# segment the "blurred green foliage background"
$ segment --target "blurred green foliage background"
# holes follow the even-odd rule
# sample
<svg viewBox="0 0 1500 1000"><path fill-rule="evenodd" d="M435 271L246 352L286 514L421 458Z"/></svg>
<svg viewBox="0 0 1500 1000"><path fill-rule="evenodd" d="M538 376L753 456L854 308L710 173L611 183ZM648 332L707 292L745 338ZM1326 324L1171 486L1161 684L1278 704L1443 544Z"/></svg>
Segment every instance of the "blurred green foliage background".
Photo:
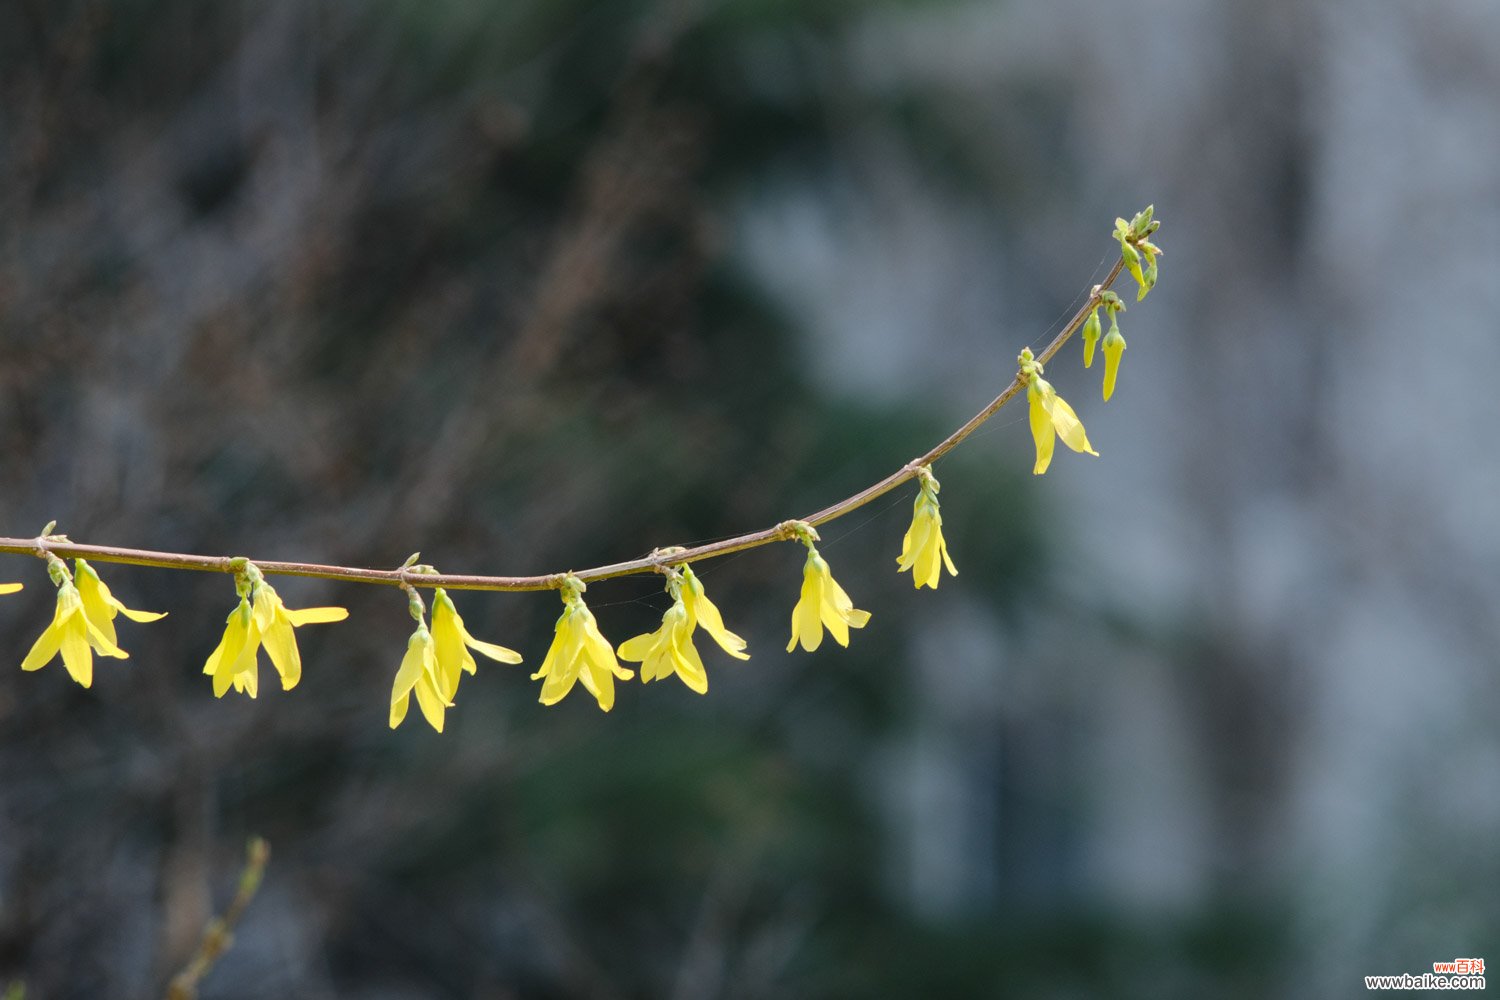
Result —
<svg viewBox="0 0 1500 1000"><path fill-rule="evenodd" d="M1294 243L1307 185L1298 152L1249 164L1259 185L1203 176L1197 198L1162 199L1194 174L1192 145L1135 157L1127 113L1161 84L1094 70L1066 39L1082 15L1028 4L471 0L204 4L179 0L17 0L0 10L0 531L22 537L54 517L79 542L394 567L413 549L445 572L541 573L579 568L748 531L821 508L899 467L985 403L1108 264L1110 221L1156 198L1166 223L1163 292L1129 313L1122 396L1176 392L1152 328L1205 327L1220 305L1196 262L1174 257L1172 224L1231 187ZM1299 682L1273 666L1285 646L1254 643L1189 603L1150 615L1081 553L1078 500L1113 497L1130 518L1131 451L1196 446L1149 433L1136 410L1113 426L1071 357L1054 365L1105 455L1098 469L1031 478L1023 413L1009 410L940 466L947 535L962 575L931 594L892 572L912 497L907 488L825 529L823 554L872 622L844 649L782 653L803 556L779 545L702 565L701 577L754 656L744 665L705 649L711 692L629 684L607 717L582 692L543 710L531 681L560 608L553 595L454 595L474 634L524 651L524 667L483 664L438 737L415 716L390 733L385 704L410 624L394 590L276 580L289 605L346 604L353 620L300 633L307 673L297 691L215 701L199 671L234 600L226 578L100 566L126 604L172 613L162 624L122 630L131 655L80 691L57 670L0 672L0 975L26 981L34 998L156 997L231 889L246 836L266 835L274 852L265 886L203 997L1253 997L1297 994L1310 952L1341 939L1351 960L1382 958L1412 894L1306 909L1303 892L1339 901L1342 883L1287 855L1278 829L1297 746ZM875 218L892 260L954 276L924 303L877 277L823 298L870 341L821 334L794 219L817 229L822 212ZM1192 806L1149 797L1152 766L1108 720L1188 737L1167 755L1208 775ZM596 584L587 597L612 641L654 629L667 598L646 578ZM20 659L53 600L39 567L15 558L3 572L29 588L0 607L3 647ZM1457 882L1413 941L1479 944L1495 913ZM1011 37L1000 77L983 76L961 45L967 18ZM1254 103L1246 133L1202 133L1243 152L1297 132ZM1176 693L1170 724L1125 714L1136 681ZM1119 831L1097 804L1117 794L1159 824ZM1163 13L1159 33L1185 47L1220 30ZM1431 860L1431 842L1416 836L1386 850L1406 873ZM1454 842L1484 879L1495 875L1484 832ZM1207 211L1186 230L1187 256L1215 260L1191 235L1221 232ZM928 217L949 228L964 271L935 250ZM1216 371L1243 371L1192 346L1183 355ZM1401 951L1396 972L1448 955ZM1120 40L1143 68L1161 48ZM1148 831L1135 855L1100 850Z"/></svg>

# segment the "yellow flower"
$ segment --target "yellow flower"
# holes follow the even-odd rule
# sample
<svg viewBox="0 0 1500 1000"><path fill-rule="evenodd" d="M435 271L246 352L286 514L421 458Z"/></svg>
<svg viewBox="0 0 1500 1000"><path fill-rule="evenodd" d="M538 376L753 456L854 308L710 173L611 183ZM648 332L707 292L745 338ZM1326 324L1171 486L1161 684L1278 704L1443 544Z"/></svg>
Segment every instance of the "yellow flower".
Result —
<svg viewBox="0 0 1500 1000"><path fill-rule="evenodd" d="M284 690L291 690L301 679L301 660L293 629L310 623L330 623L345 620L348 616L347 610L340 607L323 607L295 610L286 608L273 587L261 580L254 588L252 600L254 623L260 639L282 681Z"/></svg>
<svg viewBox="0 0 1500 1000"><path fill-rule="evenodd" d="M1126 342L1112 318L1112 326L1101 344L1106 363L1103 387L1103 400L1108 401L1111 397L1115 388L1121 356L1126 348Z"/></svg>
<svg viewBox="0 0 1500 1000"><path fill-rule="evenodd" d="M15 593L23 589L24 584L20 583L6 583L0 585L0 595Z"/></svg>
<svg viewBox="0 0 1500 1000"><path fill-rule="evenodd" d="M226 628L220 643L207 660L203 672L214 677L215 696L220 698L231 686L254 697L258 694L258 651L263 645L282 680L284 690L290 690L300 681L301 661L293 629L306 624L337 622L347 618L348 610L338 607L288 609L253 564L247 564L240 583L241 601L226 621Z"/></svg>
<svg viewBox="0 0 1500 1000"><path fill-rule="evenodd" d="M434 677L444 701L452 703L462 672L477 673L476 661L468 650L472 649L495 661L513 664L522 663L522 656L515 651L505 647L475 639L469 634L451 599L443 588L437 588L434 593L431 630L436 665Z"/></svg>
<svg viewBox="0 0 1500 1000"><path fill-rule="evenodd" d="M691 622L703 628L726 653L740 660L749 660L749 654L744 652L748 644L743 638L725 628L720 611L708 597L701 582L688 564L681 566L682 582L682 599Z"/></svg>
<svg viewBox="0 0 1500 1000"><path fill-rule="evenodd" d="M257 653L260 643L260 638L248 597L242 597L240 602L226 620L226 628L220 642L206 661L203 673L212 676L215 697L221 697L232 687L238 692L244 692L254 699L258 693Z"/></svg>
<svg viewBox="0 0 1500 1000"><path fill-rule="evenodd" d="M902 553L898 558L898 572L912 571L914 587L919 588L925 585L936 590L941 576L941 567L945 566L950 574L956 576L958 572L949 555L942 534L942 521L937 496L940 486L926 466L919 470L921 487L914 504L913 520L904 537Z"/></svg>
<svg viewBox="0 0 1500 1000"><path fill-rule="evenodd" d="M113 645L118 642L114 619L120 612L133 621L141 623L155 621L165 617L165 613L158 613L129 609L116 599L91 565L79 557L75 562L75 581L88 619Z"/></svg>
<svg viewBox="0 0 1500 1000"><path fill-rule="evenodd" d="M693 623L682 599L679 595L663 617L661 626L656 632L639 635L623 643L619 648L618 654L621 659L642 663L641 678L643 682L666 678L676 674L691 689L700 694L706 694L708 683L705 668L692 640Z"/></svg>
<svg viewBox="0 0 1500 1000"><path fill-rule="evenodd" d="M614 678L631 679L635 672L619 665L612 647L601 635L594 617L581 598L582 583L573 579L560 590L566 608L556 623L554 639L539 670L531 676L533 680L545 678L539 700L544 705L554 705L569 693L577 681L581 680L588 691L595 696L601 709L608 712L614 704Z"/></svg>
<svg viewBox="0 0 1500 1000"><path fill-rule="evenodd" d="M1054 434L1074 451L1097 456L1087 438L1084 428L1073 410L1040 375L1039 370L1029 375L1027 393L1031 428L1036 448L1036 460L1033 472L1037 475L1044 474L1050 464L1054 448Z"/></svg>
<svg viewBox="0 0 1500 1000"><path fill-rule="evenodd" d="M62 577L59 583L57 603L53 619L34 644L22 663L23 671L34 671L44 666L60 653L66 668L75 681L85 687L91 687L93 672L93 652L98 651L102 655L120 659L128 658L128 654L122 650L89 619L78 590L72 581Z"/></svg>
<svg viewBox="0 0 1500 1000"><path fill-rule="evenodd" d="M390 728L395 729L404 719L407 713L411 693L415 690L419 706L427 722L440 734L443 730L445 709L452 706L451 700L443 696L439 689L439 669L434 639L424 624L420 624L410 639L393 685L389 719Z"/></svg>
<svg viewBox="0 0 1500 1000"><path fill-rule="evenodd" d="M667 585L674 602L663 617L661 626L656 632L639 635L622 644L617 652L621 659L642 663L641 678L643 682L666 678L675 673L691 689L700 694L706 693L708 685L705 668L692 640L693 630L700 625L726 653L740 660L748 659L745 639L725 629L719 610L707 596L702 584L688 565L683 564Z"/></svg>
<svg viewBox="0 0 1500 1000"><path fill-rule="evenodd" d="M814 651L820 646L825 626L841 646L848 646L848 629L865 627L870 617L868 612L854 608L850 597L833 578L829 567L806 536L802 538L809 551L800 598L792 613L792 634L786 650L791 652L799 642L806 651Z"/></svg>

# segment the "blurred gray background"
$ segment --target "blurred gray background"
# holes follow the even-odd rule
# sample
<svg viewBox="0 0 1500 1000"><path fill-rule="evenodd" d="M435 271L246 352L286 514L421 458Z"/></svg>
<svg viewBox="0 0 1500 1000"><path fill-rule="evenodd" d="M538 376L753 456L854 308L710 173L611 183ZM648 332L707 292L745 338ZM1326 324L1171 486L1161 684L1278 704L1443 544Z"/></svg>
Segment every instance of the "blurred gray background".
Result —
<svg viewBox="0 0 1500 1000"><path fill-rule="evenodd" d="M302 631L303 685L215 702L200 669L235 598L223 577L100 566L118 597L172 617L120 629L130 661L105 663L84 692L60 668L0 674L0 978L46 998L158 996L232 890L247 835L264 833L274 850L265 886L203 997L1330 997L1364 992L1361 977L1487 953L1500 928L1500 615L1500 395L1500 6L1491 1L806 2L232 2L12 0L0 12L0 534L28 536L53 517L76 541L393 567L415 548L444 571L540 574L765 527L828 505L919 455L1009 381L1020 346L1041 347L1110 264L1112 218L1155 203L1165 252L1160 289L1121 318L1130 346L1110 405L1071 345L1047 370L1103 457L1063 454L1033 479L1024 409L1008 408L937 469L957 578L917 593L894 572L910 487L826 528L823 552L872 624L843 649L782 653L802 558L784 545L702 565L703 580L754 656L736 664L703 643L711 692L629 684L606 717L581 692L545 710L525 674L541 661L559 606L552 595L457 595L472 632L523 650L527 666L480 665L439 738L415 716L390 733L385 704L410 623L394 590L278 580L289 605L344 603L354 621ZM8 556L0 576L29 586L0 603L2 646L18 662L51 613L42 564ZM597 584L587 597L614 642L654 628L667 599L645 578Z"/></svg>

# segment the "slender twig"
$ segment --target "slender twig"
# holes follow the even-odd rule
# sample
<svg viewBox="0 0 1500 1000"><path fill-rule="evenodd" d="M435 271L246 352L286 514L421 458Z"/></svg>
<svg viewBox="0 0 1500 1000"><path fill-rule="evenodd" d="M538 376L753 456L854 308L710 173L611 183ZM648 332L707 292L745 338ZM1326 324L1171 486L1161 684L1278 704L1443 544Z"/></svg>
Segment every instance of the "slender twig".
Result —
<svg viewBox="0 0 1500 1000"><path fill-rule="evenodd" d="M271 560L251 559L263 574L307 577L394 586L441 587L460 590L523 591L558 589L569 575L585 583L634 574L662 571L664 567L727 555L794 537L784 524L693 547L660 549L645 557L577 571L533 576L506 576L439 574L412 575L405 569L378 569ZM18 538L0 537L0 553L83 557L98 561L153 567L229 573L235 572L234 558L85 544L54 537ZM882 479L847 498L801 520L813 526L827 523L866 505L917 475L917 470L943 457L994 415L1023 389L1026 380L1018 373L1006 388L990 403L931 450ZM1104 280L1093 288L1088 298L1051 342L1035 358L1042 364L1050 360L1102 301L1102 293L1112 285L1123 269L1123 261L1117 261Z"/></svg>
<svg viewBox="0 0 1500 1000"><path fill-rule="evenodd" d="M234 930L259 889L269 857L270 847L262 837L252 837L247 847L247 860L240 877L236 894L222 917L214 917L206 927L198 949L187 965L173 977L166 995L167 1000L193 1000L197 995L198 985L217 961L232 946Z"/></svg>

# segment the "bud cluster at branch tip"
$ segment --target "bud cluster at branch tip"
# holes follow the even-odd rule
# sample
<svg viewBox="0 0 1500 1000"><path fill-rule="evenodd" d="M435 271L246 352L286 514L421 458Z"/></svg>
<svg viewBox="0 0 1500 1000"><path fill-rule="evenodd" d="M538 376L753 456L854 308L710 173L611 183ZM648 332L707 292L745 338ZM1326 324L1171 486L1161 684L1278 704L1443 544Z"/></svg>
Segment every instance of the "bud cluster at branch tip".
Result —
<svg viewBox="0 0 1500 1000"><path fill-rule="evenodd" d="M1160 228L1160 221L1154 219L1154 204L1137 213L1129 222L1122 218L1116 218L1113 235L1119 243L1124 266L1136 282L1138 289L1137 301L1143 300L1157 282L1159 274L1158 258L1162 255L1161 249L1150 241L1149 237Z"/></svg>

